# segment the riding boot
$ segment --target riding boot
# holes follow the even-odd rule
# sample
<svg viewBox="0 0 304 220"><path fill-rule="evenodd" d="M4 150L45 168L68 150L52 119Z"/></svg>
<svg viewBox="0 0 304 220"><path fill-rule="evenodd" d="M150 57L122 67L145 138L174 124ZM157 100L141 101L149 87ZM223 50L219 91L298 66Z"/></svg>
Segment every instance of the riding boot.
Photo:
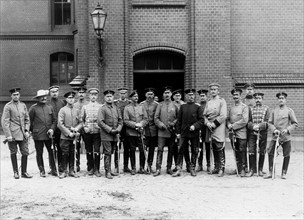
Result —
<svg viewBox="0 0 304 220"><path fill-rule="evenodd" d="M145 163L145 157L144 152L140 152L140 156L139 154L140 160L140 168L144 169Z"/></svg>
<svg viewBox="0 0 304 220"><path fill-rule="evenodd" d="M172 148L171 149L168 147L167 162L167 170L171 170L172 166L173 159L173 155ZM162 159L161 162L162 164ZM163 154L162 155L163 157Z"/></svg>
<svg viewBox="0 0 304 220"><path fill-rule="evenodd" d="M115 170L119 171L118 170L119 163L118 158L118 150L119 146L115 146L116 150L114 152L114 160Z"/></svg>
<svg viewBox="0 0 304 220"><path fill-rule="evenodd" d="M32 176L30 176L27 172L27 160L28 156L26 155L22 155L21 160L21 177L24 178L32 178Z"/></svg>
<svg viewBox="0 0 304 220"><path fill-rule="evenodd" d="M286 179L286 176L287 172L290 159L290 156L286 156L286 158L285 156L283 160L282 171L281 178L284 179Z"/></svg>
<svg viewBox="0 0 304 220"><path fill-rule="evenodd" d="M251 177L255 174L253 173L256 173L256 154L249 154L249 164L250 170L247 176L247 177Z"/></svg>
<svg viewBox="0 0 304 220"><path fill-rule="evenodd" d="M156 170L161 170L161 168L163 157L163 151L159 150L157 152L157 159L156 166Z"/></svg>
<svg viewBox="0 0 304 220"><path fill-rule="evenodd" d="M190 173L192 169L193 170L195 171L195 170L197 159L197 153L195 152L191 154L191 160L190 164L191 168L190 166Z"/></svg>
<svg viewBox="0 0 304 220"><path fill-rule="evenodd" d="M206 156L205 155L206 159L206 163L207 169L208 171L208 167L210 171L210 143L205 142L205 146Z"/></svg>
<svg viewBox="0 0 304 220"><path fill-rule="evenodd" d="M225 153L223 148L222 150L218 151L219 163L218 161L219 165L219 170L218 177L222 177L224 176L225 164Z"/></svg>
<svg viewBox="0 0 304 220"><path fill-rule="evenodd" d="M211 174L218 174L219 172L219 164L220 166L219 161L219 152L215 150L213 150L214 158L214 168L211 172Z"/></svg>
<svg viewBox="0 0 304 220"><path fill-rule="evenodd" d="M135 175L136 169L136 163L135 150L130 150L130 155L131 169L131 174L134 175Z"/></svg>
<svg viewBox="0 0 304 220"><path fill-rule="evenodd" d="M264 163L265 155L260 153L259 158L259 162L258 160L259 165L258 168L259 166L258 175L259 176L263 176L263 167Z"/></svg>
<svg viewBox="0 0 304 220"><path fill-rule="evenodd" d="M89 175L93 175L94 171L93 167L94 169L93 154L92 152L88 152L86 153L87 161L87 171L89 171Z"/></svg>
<svg viewBox="0 0 304 220"><path fill-rule="evenodd" d="M190 157L188 148L188 146L184 152L184 157L186 164L186 168L187 172L191 173L190 172L191 165L190 167L191 164L190 161ZM182 168L182 163L181 166Z"/></svg>
<svg viewBox="0 0 304 220"><path fill-rule="evenodd" d="M67 175L67 164L69 160L69 154L65 153L62 153L61 167L62 169L59 176L60 179L65 178Z"/></svg>
<svg viewBox="0 0 304 220"><path fill-rule="evenodd" d="M14 174L14 178L17 179L19 179L18 165L17 158L16 154L10 154L12 165Z"/></svg>
<svg viewBox="0 0 304 220"><path fill-rule="evenodd" d="M99 177L101 176L100 171L100 153L93 153L95 154L94 157L94 174L98 177Z"/></svg>
<svg viewBox="0 0 304 220"><path fill-rule="evenodd" d="M69 155L69 159L68 157L69 161L69 172L72 173L70 172L75 172L74 167L74 161L75 159L74 152L71 152Z"/></svg>
<svg viewBox="0 0 304 220"><path fill-rule="evenodd" d="M274 159L273 155L268 155L269 168L269 172L268 175L265 176L264 179L268 179L272 178L273 164L273 159Z"/></svg>

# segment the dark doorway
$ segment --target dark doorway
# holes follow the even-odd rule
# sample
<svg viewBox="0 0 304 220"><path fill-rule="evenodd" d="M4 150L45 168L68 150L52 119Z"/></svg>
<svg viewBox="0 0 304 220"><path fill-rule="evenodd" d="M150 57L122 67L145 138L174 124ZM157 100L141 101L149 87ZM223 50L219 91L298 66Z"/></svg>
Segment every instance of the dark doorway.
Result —
<svg viewBox="0 0 304 220"><path fill-rule="evenodd" d="M170 52L162 51L156 52L150 52L139 54L134 57L134 89L138 90L139 96L139 101L145 100L144 89L148 87L152 87L156 89L156 94L159 98L159 101L162 101L162 88L165 86L172 86L174 90L177 89L184 89L184 68L185 58L182 54Z"/></svg>

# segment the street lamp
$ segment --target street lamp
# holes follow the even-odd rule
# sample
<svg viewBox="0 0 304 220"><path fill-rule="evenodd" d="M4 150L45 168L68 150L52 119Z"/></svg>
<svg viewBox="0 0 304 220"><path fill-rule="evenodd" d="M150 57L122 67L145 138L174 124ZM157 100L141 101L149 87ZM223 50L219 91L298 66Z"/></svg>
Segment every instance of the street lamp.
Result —
<svg viewBox="0 0 304 220"><path fill-rule="evenodd" d="M99 44L99 51L100 55L99 59L101 63L103 59L102 49L103 33L106 20L107 14L100 5L100 3L99 2L97 6L95 9L91 14L94 30L96 34Z"/></svg>

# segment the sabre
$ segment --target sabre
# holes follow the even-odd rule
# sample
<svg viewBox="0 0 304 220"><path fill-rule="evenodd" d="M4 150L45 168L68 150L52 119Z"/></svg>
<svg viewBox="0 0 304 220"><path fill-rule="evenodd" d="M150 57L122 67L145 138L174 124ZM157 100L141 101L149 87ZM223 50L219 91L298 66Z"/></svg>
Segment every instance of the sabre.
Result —
<svg viewBox="0 0 304 220"><path fill-rule="evenodd" d="M208 174L212 174L212 173L213 169L212 171L213 159L213 151L212 140L212 136L213 132L212 129L209 128L210 134L209 140L210 142L210 173Z"/></svg>
<svg viewBox="0 0 304 220"><path fill-rule="evenodd" d="M54 139L53 135L49 135L49 137L51 140L51 147L54 159L56 171L58 176L59 174L58 168L57 164L58 166L58 161L56 155L56 149L54 145Z"/></svg>
<svg viewBox="0 0 304 220"><path fill-rule="evenodd" d="M74 152L74 163L76 166L77 154L77 142L79 142L79 135L81 134L77 133L79 132L73 131L74 136L73 143L75 149ZM76 172L77 174L77 170L76 168Z"/></svg>
<svg viewBox="0 0 304 220"><path fill-rule="evenodd" d="M258 155L259 149L260 135L260 131L258 131L256 135L257 135L256 146L257 144L256 153L256 162L257 172L257 176L259 176L259 162Z"/></svg>
<svg viewBox="0 0 304 220"><path fill-rule="evenodd" d="M137 128L137 130L140 134L141 142L142 142L143 150L145 158L145 166L147 165L148 161L147 153L145 144L144 143L144 138L143 129L141 128ZM145 167L142 168L145 170Z"/></svg>
<svg viewBox="0 0 304 220"><path fill-rule="evenodd" d="M121 143L120 136L121 135L117 134L118 141L117 142L117 147L118 161L117 167L118 175L120 175L120 170L119 166L120 160L120 145Z"/></svg>
<svg viewBox="0 0 304 220"><path fill-rule="evenodd" d="M272 176L272 180L275 179L275 168L276 158L278 154L277 150L280 144L279 141L279 136L278 134L276 141L274 154L273 163Z"/></svg>
<svg viewBox="0 0 304 220"><path fill-rule="evenodd" d="M236 168L237 175L239 178L238 165L237 167L236 153L235 144L234 146L235 140L235 135L233 130L231 128L229 131L229 137L231 144L232 150L233 148L233 152Z"/></svg>

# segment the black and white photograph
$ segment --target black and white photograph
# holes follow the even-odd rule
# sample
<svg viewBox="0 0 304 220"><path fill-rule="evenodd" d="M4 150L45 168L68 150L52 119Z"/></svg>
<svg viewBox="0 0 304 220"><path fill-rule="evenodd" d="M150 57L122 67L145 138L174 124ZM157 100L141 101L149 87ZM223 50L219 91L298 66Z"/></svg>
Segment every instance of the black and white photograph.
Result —
<svg viewBox="0 0 304 220"><path fill-rule="evenodd" d="M212 219L266 219L299 220L304 218L304 0L0 0L0 220L85 219L193 219L197 220Z"/></svg>

